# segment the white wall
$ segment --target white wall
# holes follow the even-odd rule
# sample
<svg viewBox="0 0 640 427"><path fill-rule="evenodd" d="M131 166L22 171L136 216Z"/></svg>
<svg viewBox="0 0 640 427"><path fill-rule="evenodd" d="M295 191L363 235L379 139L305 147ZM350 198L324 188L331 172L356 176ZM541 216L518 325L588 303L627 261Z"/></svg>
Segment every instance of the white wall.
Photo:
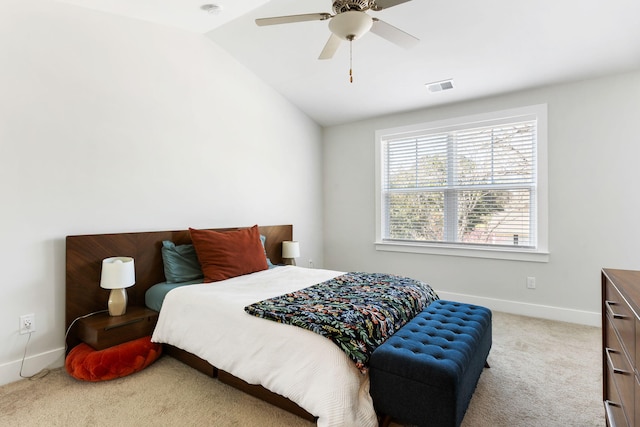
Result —
<svg viewBox="0 0 640 427"><path fill-rule="evenodd" d="M640 116L640 72L569 84L565 84L464 103L388 116L325 129L324 160L325 204L325 267L342 270L380 271L416 277L430 283L443 297L483 304L498 310L597 325L600 311L600 271L602 267L640 269L640 142L637 129ZM546 263L507 261L432 255L380 252L375 250L374 131L381 129L531 105L548 103L549 239L550 261ZM526 276L537 277L537 290L526 290Z"/></svg>
<svg viewBox="0 0 640 427"><path fill-rule="evenodd" d="M35 313L37 329L29 345L25 374L30 375L51 363L61 365L64 330L65 281L64 239L66 235L248 225L294 223L294 237L302 241L302 257L322 266L322 230L321 129L204 36L47 1L31 0L7 0L0 15L0 231L3 243L0 248L0 384L16 380L28 335L18 335L18 319L21 314Z"/></svg>

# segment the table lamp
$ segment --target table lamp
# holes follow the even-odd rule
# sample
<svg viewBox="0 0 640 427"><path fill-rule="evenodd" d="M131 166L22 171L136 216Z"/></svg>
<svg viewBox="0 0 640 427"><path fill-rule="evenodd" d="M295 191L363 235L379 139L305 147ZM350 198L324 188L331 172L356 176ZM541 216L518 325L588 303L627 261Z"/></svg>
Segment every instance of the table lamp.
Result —
<svg viewBox="0 0 640 427"><path fill-rule="evenodd" d="M110 316L120 316L126 314L127 298L126 288L135 284L135 276L134 259L130 257L111 257L103 260L100 287L111 290L108 302L108 308Z"/></svg>
<svg viewBox="0 0 640 427"><path fill-rule="evenodd" d="M291 265L296 265L295 258L300 257L300 249L298 241L282 241L282 253L283 263Z"/></svg>

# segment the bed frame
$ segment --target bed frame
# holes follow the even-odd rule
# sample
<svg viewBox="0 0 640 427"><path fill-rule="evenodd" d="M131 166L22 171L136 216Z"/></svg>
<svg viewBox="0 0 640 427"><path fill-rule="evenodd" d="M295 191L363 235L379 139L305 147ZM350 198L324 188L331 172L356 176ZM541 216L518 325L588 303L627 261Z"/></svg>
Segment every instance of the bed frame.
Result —
<svg viewBox="0 0 640 427"><path fill-rule="evenodd" d="M66 298L65 331L75 319L86 314L105 309L107 305L109 292L99 287L101 264L104 258L115 256L129 256L135 258L136 284L127 289L129 306L144 306L145 291L157 283L165 281L161 250L163 240L170 240L178 244L192 243L188 230L68 236L66 240ZM169 355L210 376L308 420L314 421L315 417L293 402L258 385L252 385L224 371L218 369L199 357L173 346L164 345L164 352ZM266 254L274 264L282 263L281 250L283 241L292 240L292 225L259 226L260 233L266 237ZM75 324L68 334L66 343L68 351L80 342L76 335ZM213 229L217 231L228 231L237 230L245 227Z"/></svg>

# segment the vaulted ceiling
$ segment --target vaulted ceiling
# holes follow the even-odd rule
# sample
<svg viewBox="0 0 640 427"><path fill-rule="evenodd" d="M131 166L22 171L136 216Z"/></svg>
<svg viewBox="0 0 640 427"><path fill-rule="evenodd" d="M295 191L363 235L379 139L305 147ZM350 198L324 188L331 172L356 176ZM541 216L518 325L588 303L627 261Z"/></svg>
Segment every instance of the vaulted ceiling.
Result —
<svg viewBox="0 0 640 427"><path fill-rule="evenodd" d="M200 0L60 0L81 6L202 33L219 45L321 125L333 125L385 114L461 101L551 84L640 69L640 1L636 0L453 0L413 0L370 14L420 39L417 46L405 49L369 32L351 44L343 41L331 60L317 60L330 35L327 21L312 21L260 27L255 24L255 18L322 12L333 13L331 0L323 0ZM453 79L453 90L429 92L424 84ZM200 7L206 4L215 4L221 7L218 13L208 13ZM349 80L350 61L353 69L353 84Z"/></svg>

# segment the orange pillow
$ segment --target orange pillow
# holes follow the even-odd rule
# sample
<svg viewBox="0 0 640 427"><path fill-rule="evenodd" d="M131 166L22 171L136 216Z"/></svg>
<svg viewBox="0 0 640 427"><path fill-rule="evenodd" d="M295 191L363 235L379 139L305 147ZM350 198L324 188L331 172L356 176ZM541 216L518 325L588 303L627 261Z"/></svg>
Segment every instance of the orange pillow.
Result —
<svg viewBox="0 0 640 427"><path fill-rule="evenodd" d="M267 269L268 267L264 250L260 238L258 226L256 225L250 228L233 231L223 232L208 230L199 230L190 228L191 238L204 274L204 282L214 282Z"/></svg>
<svg viewBox="0 0 640 427"><path fill-rule="evenodd" d="M141 370L155 361L162 354L162 345L150 342L151 336L141 338L101 350L95 350L85 343L79 344L70 351L65 361L65 367L68 373L76 379L93 382L113 379L126 376Z"/></svg>

